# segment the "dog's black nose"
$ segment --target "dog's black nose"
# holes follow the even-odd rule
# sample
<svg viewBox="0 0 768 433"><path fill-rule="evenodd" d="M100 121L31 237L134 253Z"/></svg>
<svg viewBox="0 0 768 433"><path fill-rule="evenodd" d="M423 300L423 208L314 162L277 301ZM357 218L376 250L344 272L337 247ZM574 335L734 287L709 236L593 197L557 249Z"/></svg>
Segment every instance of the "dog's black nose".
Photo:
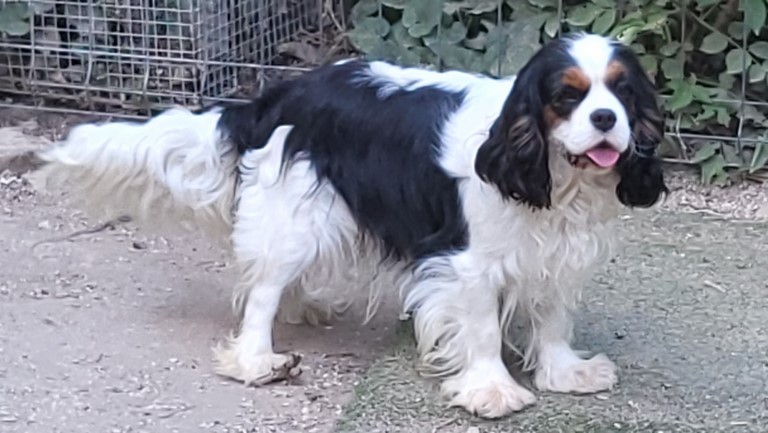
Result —
<svg viewBox="0 0 768 433"><path fill-rule="evenodd" d="M591 113L590 118L592 124L599 130L603 132L606 132L611 129L615 125L616 121L616 115L612 110L608 109L598 109Z"/></svg>

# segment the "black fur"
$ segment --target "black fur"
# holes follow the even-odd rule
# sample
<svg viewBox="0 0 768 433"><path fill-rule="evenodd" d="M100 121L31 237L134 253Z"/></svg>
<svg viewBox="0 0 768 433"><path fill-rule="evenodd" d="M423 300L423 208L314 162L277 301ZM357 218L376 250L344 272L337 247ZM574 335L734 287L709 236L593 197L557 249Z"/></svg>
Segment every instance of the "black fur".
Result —
<svg viewBox="0 0 768 433"><path fill-rule="evenodd" d="M479 149L475 162L475 169L480 178L496 187L503 197L517 200L534 208L548 208L551 204L551 176L548 163L549 151L546 138L549 134L548 127L544 118L544 107L551 103L560 81L555 75L574 62L564 53L564 41L554 41L545 46L522 68L517 77L512 91L506 100L501 114L494 124L486 141Z"/></svg>
<svg viewBox="0 0 768 433"><path fill-rule="evenodd" d="M634 142L634 152L623 155L617 168L621 178L616 190L617 196L624 205L631 207L649 207L658 202L662 195L669 192L664 182L662 165L655 153L657 148L663 137L664 119L656 98L656 88L647 76L634 53L628 48L617 43L614 47L614 58L620 61L627 69L628 76L624 78L629 84L626 89L632 93L628 95L629 104L628 111Z"/></svg>
<svg viewBox="0 0 768 433"><path fill-rule="evenodd" d="M289 164L300 155L307 155L320 179L329 181L346 202L358 223L373 237L381 240L387 254L399 258L422 258L439 252L464 247L467 242L467 229L461 206L457 180L447 175L438 164L441 131L448 116L462 104L464 95L430 87L409 91L397 90L382 98L376 94L381 88L366 78L367 64L356 61L340 65L322 67L295 80L281 83L269 89L249 104L225 109L220 120L220 126L237 146L240 153L264 146L275 127L282 125L294 125L285 145L284 164Z"/></svg>

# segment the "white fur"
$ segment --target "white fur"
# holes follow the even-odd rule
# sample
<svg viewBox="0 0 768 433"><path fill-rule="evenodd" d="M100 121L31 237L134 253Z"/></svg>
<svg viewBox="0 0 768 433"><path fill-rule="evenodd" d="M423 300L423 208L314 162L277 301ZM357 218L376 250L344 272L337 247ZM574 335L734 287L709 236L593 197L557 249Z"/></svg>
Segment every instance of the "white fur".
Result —
<svg viewBox="0 0 768 433"><path fill-rule="evenodd" d="M501 416L534 403L534 395L515 382L502 362L502 344L524 354L526 367L534 369L537 388L561 392L593 392L611 388L616 380L613 363L601 355L586 361L569 347L572 331L570 314L580 297L582 287L611 253L612 229L620 206L614 192L619 178L611 172L577 169L557 152L551 152L550 169L553 177L552 208L536 211L512 201L503 200L495 188L479 179L474 170L474 158L513 85L513 80L495 80L462 73L440 73L373 62L368 79L385 86L379 97L387 97L395 89L413 89L429 85L466 91L464 103L443 128L441 166L460 181L461 200L471 239L468 248L428 259L411 273L403 274L401 292L405 309L415 309L415 326L423 373L446 377L441 389L451 402L487 418ZM205 227L228 226L242 274L234 295L235 308L243 315L239 334L215 351L218 373L249 383L262 384L297 374L298 357L273 353L272 326L280 309L287 320L319 321L345 309L349 284L334 282L332 276L352 277L359 257L373 250L359 241L359 228L346 205L329 183L319 182L308 161L299 159L280 172L283 143L292 126L278 127L263 148L246 153L240 160L241 180L235 195L237 161L232 148L216 131L217 112L195 115L183 110L171 110L142 126L123 123L77 127L62 145L44 155L55 171L62 172L96 195L117 198L127 208L155 211L157 204L173 202ZM573 44L572 53L592 75L594 86L570 122L566 122L549 137L575 153L607 138L619 150L626 149L630 139L626 115L600 81L599 69L605 67L611 48L600 39L584 39ZM619 114L616 130L600 137L583 117L596 108L612 108ZM125 202L124 190L134 189L133 201ZM370 291L373 305L378 298L377 282ZM237 206L234 221L229 214L234 202Z"/></svg>

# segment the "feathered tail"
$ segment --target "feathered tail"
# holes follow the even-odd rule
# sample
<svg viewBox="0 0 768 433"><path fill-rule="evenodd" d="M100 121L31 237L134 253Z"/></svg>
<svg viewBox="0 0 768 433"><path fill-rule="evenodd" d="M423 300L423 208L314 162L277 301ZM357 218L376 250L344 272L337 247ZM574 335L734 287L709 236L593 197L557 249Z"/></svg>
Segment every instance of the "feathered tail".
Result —
<svg viewBox="0 0 768 433"><path fill-rule="evenodd" d="M44 168L49 183L56 179L58 185L79 191L93 210L130 215L151 225L177 226L181 223L191 223L212 235L230 232L232 225L232 209L237 178L236 174L238 159L237 149L225 139L218 127L221 110L195 114L182 108L173 108L143 123L117 122L102 124L88 124L75 127L65 140L39 155L47 163Z"/></svg>

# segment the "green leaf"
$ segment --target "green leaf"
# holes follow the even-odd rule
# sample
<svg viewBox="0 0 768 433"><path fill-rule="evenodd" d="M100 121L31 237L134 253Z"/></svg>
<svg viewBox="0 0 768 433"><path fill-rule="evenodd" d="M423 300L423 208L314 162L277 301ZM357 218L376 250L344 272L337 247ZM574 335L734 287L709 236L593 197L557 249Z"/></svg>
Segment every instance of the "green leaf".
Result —
<svg viewBox="0 0 768 433"><path fill-rule="evenodd" d="M360 20L351 31L347 33L349 40L355 48L366 54L370 53L376 49L383 41L383 37L389 33L390 25L385 19L376 17L368 17Z"/></svg>
<svg viewBox="0 0 768 433"><path fill-rule="evenodd" d="M558 0L528 0L528 2L532 5L542 9L549 7L550 8L556 8L558 5ZM510 6L515 6L511 4L510 4Z"/></svg>
<svg viewBox="0 0 768 433"><path fill-rule="evenodd" d="M726 89L730 89L734 86L735 82L735 77L725 72L723 72L718 75L718 81L720 85L721 88Z"/></svg>
<svg viewBox="0 0 768 433"><path fill-rule="evenodd" d="M607 33L616 21L617 14L617 10L614 8L607 10L603 11L595 20L592 25L592 32L603 35Z"/></svg>
<svg viewBox="0 0 768 433"><path fill-rule="evenodd" d="M606 9L613 9L615 12L617 6L615 0L592 0L592 2L598 6L599 6Z"/></svg>
<svg viewBox="0 0 768 433"><path fill-rule="evenodd" d="M421 39L412 37L404 26L400 20L391 25L390 33L393 40L405 48L409 48L421 46Z"/></svg>
<svg viewBox="0 0 768 433"><path fill-rule="evenodd" d="M743 38L744 23L739 21L734 21L728 24L728 35L732 37L733 39L738 40L742 40Z"/></svg>
<svg viewBox="0 0 768 433"><path fill-rule="evenodd" d="M604 10L592 3L587 3L579 7L572 9L565 20L568 24L580 27L585 27L592 23Z"/></svg>
<svg viewBox="0 0 768 433"><path fill-rule="evenodd" d="M753 173L758 170L764 167L768 161L768 144L764 141L759 141L756 145L752 160L751 159L749 173Z"/></svg>
<svg viewBox="0 0 768 433"><path fill-rule="evenodd" d="M719 147L716 143L711 142L707 142L700 147L695 153L692 159L692 162L698 164L709 159L716 154Z"/></svg>
<svg viewBox="0 0 768 433"><path fill-rule="evenodd" d="M683 63L676 59L670 58L665 58L661 64L661 68L666 78L671 80L676 79L683 79L684 75Z"/></svg>
<svg viewBox="0 0 768 433"><path fill-rule="evenodd" d="M728 37L721 33L716 31L709 34L703 38L702 43L700 47L700 51L709 54L714 54L719 53L723 51L727 48L728 42Z"/></svg>
<svg viewBox="0 0 768 433"><path fill-rule="evenodd" d="M444 12L451 14L459 10L469 14L477 15L497 10L499 3L497 0L466 0L458 2L450 1L446 1L444 7ZM449 12L449 10L453 10L454 12Z"/></svg>
<svg viewBox="0 0 768 433"><path fill-rule="evenodd" d="M0 10L0 33L5 33L12 36L21 36L27 34L30 30L28 5L25 3L19 2L17 3L5 3Z"/></svg>
<svg viewBox="0 0 768 433"><path fill-rule="evenodd" d="M425 37L423 40L425 45L431 48L433 46L437 46L438 42L449 45L455 45L465 40L467 32L467 29L462 22L457 21L452 23L451 27L446 29L442 29L438 39L437 32L433 32L430 36Z"/></svg>
<svg viewBox="0 0 768 433"><path fill-rule="evenodd" d="M378 6L376 0L361 0L355 4L352 8L350 12L350 20L355 26L361 21L365 18L377 13L378 11Z"/></svg>
<svg viewBox="0 0 768 433"><path fill-rule="evenodd" d="M417 1L408 1L403 11L402 20L403 25L407 28L410 35L414 37L423 37L429 34L441 22L443 0L421 0Z"/></svg>
<svg viewBox="0 0 768 433"><path fill-rule="evenodd" d="M693 95L694 100L708 104L712 102L708 88L698 85L691 85L691 91Z"/></svg>
<svg viewBox="0 0 768 433"><path fill-rule="evenodd" d="M719 153L700 163L701 173L701 179L703 184L722 183L727 179L727 174L725 171L726 162L724 157Z"/></svg>
<svg viewBox="0 0 768 433"><path fill-rule="evenodd" d="M734 49L728 52L725 59L726 65L726 71L730 74L735 74L743 72L746 65L748 67L751 63L751 58L743 49L739 48L738 49Z"/></svg>
<svg viewBox="0 0 768 433"><path fill-rule="evenodd" d="M674 80L668 83L669 87L673 89L673 93L666 102L668 109L673 113L688 106L693 102L694 94L693 86L685 80Z"/></svg>
<svg viewBox="0 0 768 433"><path fill-rule="evenodd" d="M759 34L766 21L766 4L765 0L741 0L740 8L744 13L744 23L755 35Z"/></svg>
<svg viewBox="0 0 768 433"><path fill-rule="evenodd" d="M644 70L651 76L655 77L658 72L658 63L656 57L651 55L646 55L639 57L639 61Z"/></svg>
<svg viewBox="0 0 768 433"><path fill-rule="evenodd" d="M675 55L681 47L680 43L676 41L673 41L666 44L659 49L660 54L666 57L670 57Z"/></svg>
<svg viewBox="0 0 768 433"><path fill-rule="evenodd" d="M756 41L749 46L749 52L754 55L754 56L764 60L768 59L768 42L764 41Z"/></svg>
<svg viewBox="0 0 768 433"><path fill-rule="evenodd" d="M749 67L748 76L748 80L750 83L754 83L762 81L766 76L766 71L761 64L754 64Z"/></svg>
<svg viewBox="0 0 768 433"><path fill-rule="evenodd" d="M524 21L514 21L505 23L489 32L485 56L485 60L488 65L488 72L494 75L499 74L498 67L500 60L501 64L500 76L506 76L514 74L540 49L540 35L537 28Z"/></svg>
<svg viewBox="0 0 768 433"><path fill-rule="evenodd" d="M554 38L557 34L557 33L560 28L560 21L559 17L556 13L552 13L545 22L544 27L544 32L550 37Z"/></svg>

